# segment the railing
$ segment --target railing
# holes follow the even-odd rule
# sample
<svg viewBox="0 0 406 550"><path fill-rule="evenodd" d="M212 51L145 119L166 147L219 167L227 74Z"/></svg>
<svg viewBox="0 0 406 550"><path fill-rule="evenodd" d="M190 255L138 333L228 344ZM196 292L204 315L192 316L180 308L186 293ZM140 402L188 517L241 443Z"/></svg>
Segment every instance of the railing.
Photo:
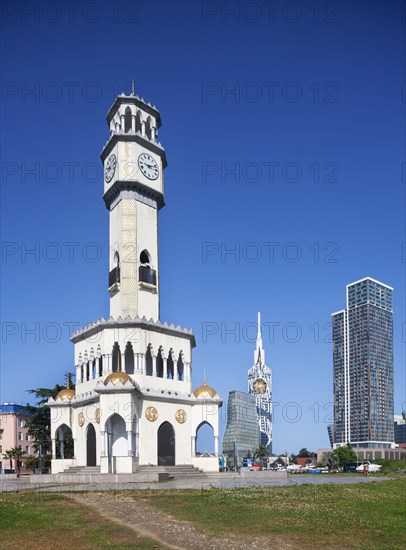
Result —
<svg viewBox="0 0 406 550"><path fill-rule="evenodd" d="M115 267L109 274L109 288L116 284L120 282L120 269L119 267Z"/></svg>
<svg viewBox="0 0 406 550"><path fill-rule="evenodd" d="M156 286L156 271L146 265L141 265L139 268L139 282L143 282Z"/></svg>

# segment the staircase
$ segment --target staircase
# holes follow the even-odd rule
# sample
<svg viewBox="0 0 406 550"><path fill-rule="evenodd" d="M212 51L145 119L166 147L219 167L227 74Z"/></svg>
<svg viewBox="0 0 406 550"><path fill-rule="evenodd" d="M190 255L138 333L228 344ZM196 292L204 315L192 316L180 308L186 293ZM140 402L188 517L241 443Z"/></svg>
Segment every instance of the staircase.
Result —
<svg viewBox="0 0 406 550"><path fill-rule="evenodd" d="M94 474L100 474L100 466L71 466L65 470L64 469L63 474L73 475Z"/></svg>
<svg viewBox="0 0 406 550"><path fill-rule="evenodd" d="M192 465L177 465L175 466L140 466L138 470L139 473L143 473L154 472L161 474L161 479L205 479L206 475L203 471L197 468Z"/></svg>

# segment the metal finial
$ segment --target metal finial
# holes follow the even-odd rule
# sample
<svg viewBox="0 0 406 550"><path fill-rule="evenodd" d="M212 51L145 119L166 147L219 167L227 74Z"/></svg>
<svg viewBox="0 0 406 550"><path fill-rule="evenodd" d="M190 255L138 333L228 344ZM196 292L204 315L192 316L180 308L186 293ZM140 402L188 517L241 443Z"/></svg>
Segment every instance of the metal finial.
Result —
<svg viewBox="0 0 406 550"><path fill-rule="evenodd" d="M134 79L132 79L132 96L135 96L134 83Z"/></svg>

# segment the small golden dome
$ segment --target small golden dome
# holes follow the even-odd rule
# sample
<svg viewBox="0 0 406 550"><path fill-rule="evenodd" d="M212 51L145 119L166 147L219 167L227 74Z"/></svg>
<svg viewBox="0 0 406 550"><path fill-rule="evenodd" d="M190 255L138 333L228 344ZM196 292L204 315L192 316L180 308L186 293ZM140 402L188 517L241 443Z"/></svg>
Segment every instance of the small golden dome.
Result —
<svg viewBox="0 0 406 550"><path fill-rule="evenodd" d="M208 385L204 382L204 384L198 387L193 393L196 398L200 397L204 399L209 398L214 398L217 393L215 389Z"/></svg>
<svg viewBox="0 0 406 550"><path fill-rule="evenodd" d="M63 401L71 401L72 399L75 395L75 390L68 388L62 390L57 394L56 399L60 399Z"/></svg>
<svg viewBox="0 0 406 550"><path fill-rule="evenodd" d="M104 381L104 385L106 385L110 382L112 382L115 386L120 380L121 384L125 384L127 381L131 380L130 376L126 373L121 371L115 371L117 372L110 373L106 378Z"/></svg>

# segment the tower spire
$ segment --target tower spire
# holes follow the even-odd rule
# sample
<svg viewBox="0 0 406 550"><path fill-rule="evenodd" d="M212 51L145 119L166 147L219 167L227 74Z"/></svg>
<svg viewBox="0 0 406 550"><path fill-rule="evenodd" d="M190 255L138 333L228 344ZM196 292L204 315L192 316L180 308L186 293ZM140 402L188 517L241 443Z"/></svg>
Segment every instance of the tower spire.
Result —
<svg viewBox="0 0 406 550"><path fill-rule="evenodd" d="M131 95L134 96L135 96L134 83L134 79L132 79L132 90Z"/></svg>
<svg viewBox="0 0 406 550"><path fill-rule="evenodd" d="M257 329L256 348L254 354L254 364L258 364L260 365L265 362L265 354L263 348L262 336L261 327L261 315L258 311Z"/></svg>

